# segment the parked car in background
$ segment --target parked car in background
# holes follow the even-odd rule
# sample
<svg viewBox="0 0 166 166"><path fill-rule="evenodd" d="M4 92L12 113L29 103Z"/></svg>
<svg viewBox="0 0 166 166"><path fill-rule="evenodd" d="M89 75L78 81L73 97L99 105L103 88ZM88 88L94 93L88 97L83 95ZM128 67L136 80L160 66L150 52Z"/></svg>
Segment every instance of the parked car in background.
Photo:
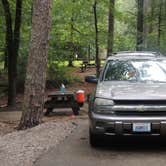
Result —
<svg viewBox="0 0 166 166"><path fill-rule="evenodd" d="M100 137L104 135L115 136L130 136L137 135L160 136L166 136L166 58L159 53L153 52L118 52L106 60L106 63L100 75L95 92L91 95L89 103L89 117L90 121L89 130L89 140L91 145L93 146L97 145Z"/></svg>

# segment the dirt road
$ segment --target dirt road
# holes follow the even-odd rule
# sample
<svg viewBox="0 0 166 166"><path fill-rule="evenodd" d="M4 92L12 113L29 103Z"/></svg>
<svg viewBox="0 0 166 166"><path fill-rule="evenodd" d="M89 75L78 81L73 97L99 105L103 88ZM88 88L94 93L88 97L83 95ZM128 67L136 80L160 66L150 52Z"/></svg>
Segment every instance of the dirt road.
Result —
<svg viewBox="0 0 166 166"><path fill-rule="evenodd" d="M160 140L152 139L133 139L122 141L122 139L114 140L111 144L108 138L105 143L102 147L95 148L91 148L88 141L88 120L80 120L77 130L71 135L55 149L50 150L48 153L40 157L34 165L37 166L150 166L162 166L166 165L166 144Z"/></svg>

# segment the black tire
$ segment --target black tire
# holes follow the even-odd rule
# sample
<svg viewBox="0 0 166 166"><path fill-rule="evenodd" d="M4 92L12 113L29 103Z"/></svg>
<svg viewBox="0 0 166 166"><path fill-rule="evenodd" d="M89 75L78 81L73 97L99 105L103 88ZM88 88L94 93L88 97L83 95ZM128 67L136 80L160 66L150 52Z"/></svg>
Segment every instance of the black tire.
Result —
<svg viewBox="0 0 166 166"><path fill-rule="evenodd" d="M90 75L85 77L85 82L91 83L95 83L96 84L97 83L97 79L95 75Z"/></svg>
<svg viewBox="0 0 166 166"><path fill-rule="evenodd" d="M100 135L92 133L90 129L89 130L89 142L91 146L92 147L96 147L100 146L102 142L101 137Z"/></svg>

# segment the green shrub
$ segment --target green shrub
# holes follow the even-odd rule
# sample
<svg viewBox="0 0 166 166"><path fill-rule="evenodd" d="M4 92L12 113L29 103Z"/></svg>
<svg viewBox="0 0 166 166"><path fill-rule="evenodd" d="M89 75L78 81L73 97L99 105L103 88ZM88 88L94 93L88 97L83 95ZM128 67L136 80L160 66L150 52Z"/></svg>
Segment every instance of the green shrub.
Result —
<svg viewBox="0 0 166 166"><path fill-rule="evenodd" d="M66 67L62 66L58 66L60 65L53 63L55 64L49 65L48 69L47 80L47 85L46 83L47 88L58 88L60 87L62 83L66 85L70 85L76 82L79 82L80 80L80 78L72 75L72 71L71 68Z"/></svg>

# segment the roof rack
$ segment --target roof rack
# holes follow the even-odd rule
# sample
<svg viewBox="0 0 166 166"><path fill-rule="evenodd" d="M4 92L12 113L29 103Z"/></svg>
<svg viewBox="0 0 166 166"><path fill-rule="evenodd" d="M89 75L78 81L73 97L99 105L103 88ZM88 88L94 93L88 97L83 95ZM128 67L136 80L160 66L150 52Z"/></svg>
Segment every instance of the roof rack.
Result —
<svg viewBox="0 0 166 166"><path fill-rule="evenodd" d="M113 54L111 55L115 56L119 54L133 53L145 53L146 55L146 53L150 54L154 54L156 56L163 56L161 53L156 51L157 52L153 51L120 51L118 52L111 53Z"/></svg>

